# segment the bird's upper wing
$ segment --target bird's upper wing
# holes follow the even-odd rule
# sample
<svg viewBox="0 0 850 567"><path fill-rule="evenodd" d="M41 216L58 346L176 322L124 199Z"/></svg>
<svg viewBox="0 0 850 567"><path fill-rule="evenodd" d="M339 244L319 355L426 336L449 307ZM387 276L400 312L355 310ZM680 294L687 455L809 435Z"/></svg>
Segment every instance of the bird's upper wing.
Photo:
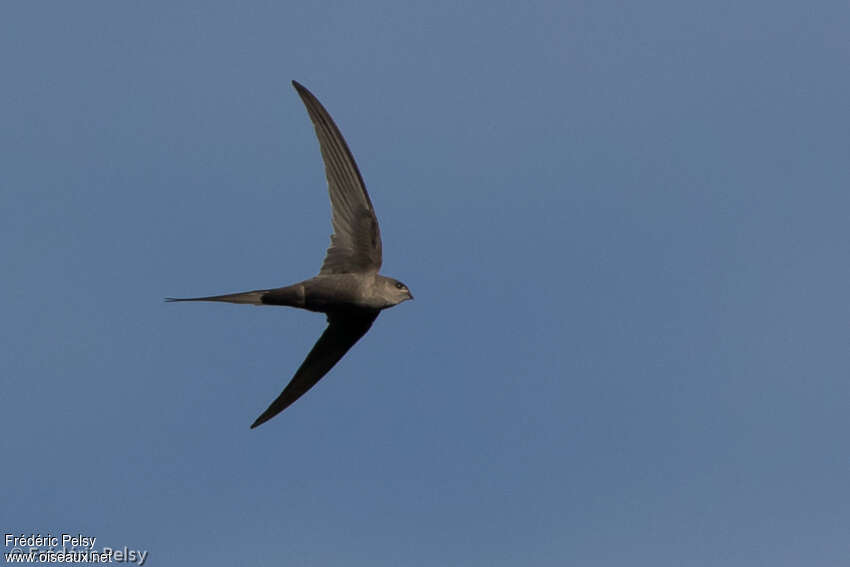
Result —
<svg viewBox="0 0 850 567"><path fill-rule="evenodd" d="M256 420L251 426L252 429L267 421L281 412L293 403L319 381L370 328L379 313L379 311L356 314L328 314L328 326L284 390Z"/></svg>
<svg viewBox="0 0 850 567"><path fill-rule="evenodd" d="M313 94L297 82L292 82L306 107L317 134L324 163L332 210L333 235L319 274L358 273L378 272L382 262L382 246L378 222L371 202L357 165L344 139L329 114Z"/></svg>

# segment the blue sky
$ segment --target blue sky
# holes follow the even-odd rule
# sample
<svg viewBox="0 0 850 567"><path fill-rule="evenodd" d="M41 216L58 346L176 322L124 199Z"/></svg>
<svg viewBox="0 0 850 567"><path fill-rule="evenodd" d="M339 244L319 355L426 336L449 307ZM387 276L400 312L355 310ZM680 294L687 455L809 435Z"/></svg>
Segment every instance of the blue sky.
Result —
<svg viewBox="0 0 850 567"><path fill-rule="evenodd" d="M82 533L103 546L149 550L147 565L540 565L827 566L848 561L850 386L850 167L850 8L843 2L457 2L412 5L392 2L20 3L0 7L0 266L0 382L3 392L0 526L8 533ZM330 110L354 152L376 207L384 239L384 273L407 282L417 299L382 314L370 332L328 376L286 412L254 431L248 426L281 390L325 326L321 315L295 310L212 304L166 305L161 298L231 292L289 284L316 274L330 235L329 208L318 145L291 79L308 86Z"/></svg>

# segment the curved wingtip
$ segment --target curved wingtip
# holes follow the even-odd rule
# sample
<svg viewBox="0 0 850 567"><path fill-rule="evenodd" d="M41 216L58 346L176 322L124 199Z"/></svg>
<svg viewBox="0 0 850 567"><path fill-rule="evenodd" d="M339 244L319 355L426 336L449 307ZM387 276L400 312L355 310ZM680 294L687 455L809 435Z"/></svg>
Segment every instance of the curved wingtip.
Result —
<svg viewBox="0 0 850 567"><path fill-rule="evenodd" d="M254 429L260 425L261 425L276 415L276 413L272 415L266 415L268 411L261 415L254 421L250 427L250 429Z"/></svg>
<svg viewBox="0 0 850 567"><path fill-rule="evenodd" d="M253 429L268 421L282 412L299 398L306 390L297 393L293 395L289 384L284 390L252 424L250 428Z"/></svg>

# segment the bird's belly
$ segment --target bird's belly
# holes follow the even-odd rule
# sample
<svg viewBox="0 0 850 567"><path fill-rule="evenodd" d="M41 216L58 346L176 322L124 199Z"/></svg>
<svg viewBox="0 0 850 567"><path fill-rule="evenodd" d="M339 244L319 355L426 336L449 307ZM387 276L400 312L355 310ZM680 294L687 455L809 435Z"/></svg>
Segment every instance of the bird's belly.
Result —
<svg viewBox="0 0 850 567"><path fill-rule="evenodd" d="M351 285L344 285L349 282L320 282L324 285L306 286L305 300L304 307L313 311L324 312L363 308L368 306L363 304L363 298L358 287Z"/></svg>

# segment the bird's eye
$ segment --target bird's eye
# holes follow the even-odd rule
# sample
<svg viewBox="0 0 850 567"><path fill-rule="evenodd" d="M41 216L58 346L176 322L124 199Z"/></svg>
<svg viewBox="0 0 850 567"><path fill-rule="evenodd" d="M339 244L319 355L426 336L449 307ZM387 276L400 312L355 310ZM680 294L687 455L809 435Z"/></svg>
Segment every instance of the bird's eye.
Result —
<svg viewBox="0 0 850 567"><path fill-rule="evenodd" d="M395 285L396 288L400 290L405 289L406 286L402 283L400 282L396 282Z"/></svg>

